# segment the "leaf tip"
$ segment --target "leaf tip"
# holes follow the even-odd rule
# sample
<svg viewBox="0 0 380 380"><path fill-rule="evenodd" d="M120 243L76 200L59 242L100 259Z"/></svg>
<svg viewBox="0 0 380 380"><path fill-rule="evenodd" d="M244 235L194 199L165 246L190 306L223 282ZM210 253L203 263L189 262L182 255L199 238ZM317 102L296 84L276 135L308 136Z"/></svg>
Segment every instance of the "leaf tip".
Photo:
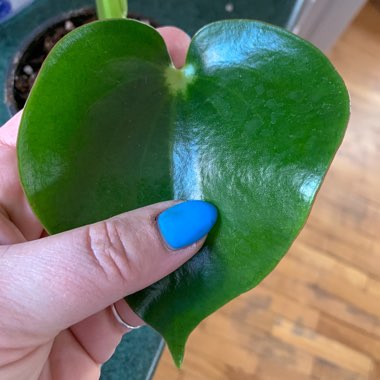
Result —
<svg viewBox="0 0 380 380"><path fill-rule="evenodd" d="M184 353L185 348L184 345L179 346L177 345L174 347L173 347L169 344L168 343L168 347L174 362L177 368L179 369L181 368L183 363Z"/></svg>

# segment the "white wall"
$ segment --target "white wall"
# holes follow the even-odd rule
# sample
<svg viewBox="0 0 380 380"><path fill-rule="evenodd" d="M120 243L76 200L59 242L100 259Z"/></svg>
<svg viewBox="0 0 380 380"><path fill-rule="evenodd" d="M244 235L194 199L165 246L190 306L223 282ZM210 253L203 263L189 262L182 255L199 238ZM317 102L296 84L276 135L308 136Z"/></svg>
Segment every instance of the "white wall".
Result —
<svg viewBox="0 0 380 380"><path fill-rule="evenodd" d="M306 39L324 51L328 51L334 44L366 2L366 0L298 0L288 24L288 29Z"/></svg>

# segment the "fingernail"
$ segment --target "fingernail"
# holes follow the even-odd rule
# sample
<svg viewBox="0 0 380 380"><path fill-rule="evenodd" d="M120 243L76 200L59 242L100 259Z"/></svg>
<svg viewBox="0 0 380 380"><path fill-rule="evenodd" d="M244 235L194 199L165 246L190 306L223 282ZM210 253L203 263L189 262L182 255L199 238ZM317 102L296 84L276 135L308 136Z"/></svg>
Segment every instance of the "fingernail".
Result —
<svg viewBox="0 0 380 380"><path fill-rule="evenodd" d="M197 200L191 200L176 205L166 210L160 214L157 221L159 230L163 238L169 247L175 250L188 246L198 241L208 234L211 229L214 225L217 219L217 208L208 202Z"/></svg>

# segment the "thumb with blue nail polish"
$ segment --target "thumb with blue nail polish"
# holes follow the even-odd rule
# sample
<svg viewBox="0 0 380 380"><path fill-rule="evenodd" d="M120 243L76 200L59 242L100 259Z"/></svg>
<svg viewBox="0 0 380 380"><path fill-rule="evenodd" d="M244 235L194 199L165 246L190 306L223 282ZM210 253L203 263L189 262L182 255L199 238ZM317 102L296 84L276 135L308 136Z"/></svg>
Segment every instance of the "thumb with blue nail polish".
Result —
<svg viewBox="0 0 380 380"><path fill-rule="evenodd" d="M214 205L207 202L199 200L193 200L178 204L166 210L158 216L158 227L162 236L169 248L176 250L183 248L197 242L206 236L214 225L217 218L217 211Z"/></svg>
<svg viewBox="0 0 380 380"><path fill-rule="evenodd" d="M121 214L109 219L51 236L19 244L19 235L0 234L0 238L15 239L0 247L0 280L8 286L0 286L0 308L8 302L1 320L5 327L0 332L0 358L3 347L11 347L14 343L14 331L20 331L19 340L24 343L27 335L29 347L38 347L46 343L49 351L55 337L63 344L68 344L65 333L69 327L70 342L76 339L75 349L84 349L94 363L103 363L109 358L126 330L112 315L110 305L117 303L117 311L121 320L132 326L138 326L144 322L125 304L124 297L141 290L167 276L197 254L217 219L217 210L211 203L196 200L179 203L175 201L162 202ZM4 379L0 362L0 378ZM33 324L29 322L33 315ZM21 378L17 375L11 378ZM79 378L73 375L69 378Z"/></svg>

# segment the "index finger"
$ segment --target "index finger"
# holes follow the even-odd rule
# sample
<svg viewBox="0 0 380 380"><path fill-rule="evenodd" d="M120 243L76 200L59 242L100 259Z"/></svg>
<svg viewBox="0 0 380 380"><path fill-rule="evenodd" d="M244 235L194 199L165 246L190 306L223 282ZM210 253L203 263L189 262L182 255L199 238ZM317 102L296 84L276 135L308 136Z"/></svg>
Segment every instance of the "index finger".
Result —
<svg viewBox="0 0 380 380"><path fill-rule="evenodd" d="M170 26L156 28L163 38L166 44L173 63L177 68L181 68L185 63L187 51L191 42L191 38L182 30L178 28Z"/></svg>
<svg viewBox="0 0 380 380"><path fill-rule="evenodd" d="M22 110L16 114L9 120L0 128L0 144L1 144L14 147L16 146L18 131L22 114Z"/></svg>

